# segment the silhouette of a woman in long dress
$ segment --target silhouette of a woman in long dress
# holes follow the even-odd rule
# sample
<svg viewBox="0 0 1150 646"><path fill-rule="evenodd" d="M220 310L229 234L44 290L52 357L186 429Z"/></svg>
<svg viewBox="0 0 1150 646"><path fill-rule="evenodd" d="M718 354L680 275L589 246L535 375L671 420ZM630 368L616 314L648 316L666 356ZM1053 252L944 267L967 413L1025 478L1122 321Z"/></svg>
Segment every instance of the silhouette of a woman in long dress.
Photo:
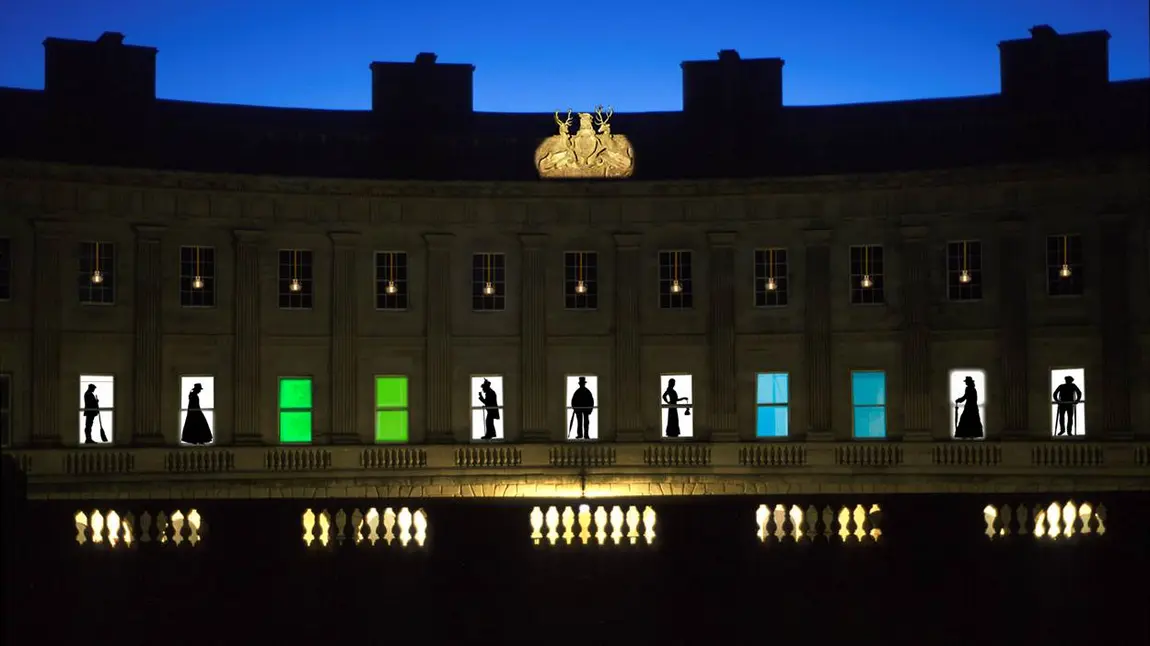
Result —
<svg viewBox="0 0 1150 646"><path fill-rule="evenodd" d="M213 441L213 435L209 424L200 406L199 394L202 390L201 384L197 383L193 387L189 394L187 412L181 435L182 443L198 445L209 444Z"/></svg>
<svg viewBox="0 0 1150 646"><path fill-rule="evenodd" d="M963 396L955 400L956 404L966 402L955 430L955 438L964 439L981 439L983 435L983 427L979 416L978 405L978 397L972 377L967 376L964 381L966 385L965 392Z"/></svg>
<svg viewBox="0 0 1150 646"><path fill-rule="evenodd" d="M665 433L665 437L680 437L680 432L677 405L679 401L685 401L689 398L683 397L678 397L677 393L674 389L675 383L675 379L669 379L667 387L661 398L667 406L667 422Z"/></svg>

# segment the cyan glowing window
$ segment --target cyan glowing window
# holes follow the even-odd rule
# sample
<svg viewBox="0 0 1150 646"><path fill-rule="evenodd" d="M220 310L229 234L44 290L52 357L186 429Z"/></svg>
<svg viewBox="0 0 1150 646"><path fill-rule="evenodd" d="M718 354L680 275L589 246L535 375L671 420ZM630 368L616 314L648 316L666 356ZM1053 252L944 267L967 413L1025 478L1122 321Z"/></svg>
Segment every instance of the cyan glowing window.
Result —
<svg viewBox="0 0 1150 646"><path fill-rule="evenodd" d="M885 373L880 371L861 371L852 373L853 435L857 438L881 438L886 436L885 397Z"/></svg>
<svg viewBox="0 0 1150 646"><path fill-rule="evenodd" d="M788 435L789 402L788 373L759 373L756 378L756 437L784 437Z"/></svg>
<svg viewBox="0 0 1150 646"><path fill-rule="evenodd" d="M279 379L279 425L281 442L288 443L297 443L310 442L312 438L312 378L298 378L292 377Z"/></svg>
<svg viewBox="0 0 1150 646"><path fill-rule="evenodd" d="M375 437L377 442L408 442L408 378L404 376L376 376L375 381Z"/></svg>

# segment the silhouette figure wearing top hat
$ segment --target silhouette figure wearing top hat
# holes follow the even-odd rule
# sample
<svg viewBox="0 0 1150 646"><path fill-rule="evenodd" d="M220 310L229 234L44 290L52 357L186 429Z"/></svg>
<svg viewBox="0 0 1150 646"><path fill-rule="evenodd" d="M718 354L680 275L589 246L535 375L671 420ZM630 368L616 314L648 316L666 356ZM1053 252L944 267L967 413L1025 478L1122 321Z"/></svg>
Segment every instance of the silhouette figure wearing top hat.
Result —
<svg viewBox="0 0 1150 646"><path fill-rule="evenodd" d="M585 386L587 380L583 377L579 377L578 382L579 386L573 393L570 405L573 410L572 417L569 423L568 436L570 436L572 422L578 421L576 429L576 439L590 439L590 415L594 407L594 397L590 390Z"/></svg>
<svg viewBox="0 0 1150 646"><path fill-rule="evenodd" d="M972 377L968 376L964 379L966 386L964 395L955 400L956 408L956 425L955 438L964 439L981 439L983 435L983 429L978 410L978 395ZM960 419L957 415L958 404L965 402Z"/></svg>
<svg viewBox="0 0 1150 646"><path fill-rule="evenodd" d="M495 439L496 435L495 424L495 420L500 419L497 395L491 386L490 380L484 379L481 385L481 389L478 394L478 398L485 408L485 433L481 438L488 440Z"/></svg>
<svg viewBox="0 0 1150 646"><path fill-rule="evenodd" d="M677 393L674 388L676 382L675 379L669 379L667 387L661 398L667 405L667 423L665 431L665 437L679 437L680 433L678 413L678 402L683 401L687 401L688 397L678 397ZM690 410L688 405L684 414L690 416Z"/></svg>
<svg viewBox="0 0 1150 646"><path fill-rule="evenodd" d="M84 431L85 437L84 444L95 443L91 437L93 422L99 419L100 442L104 444L108 442L100 415L99 406L99 401L95 394L96 386L90 383L84 395L84 414L85 422Z"/></svg>
<svg viewBox="0 0 1150 646"><path fill-rule="evenodd" d="M188 399L187 413L181 435L181 441L187 444L203 445L212 443L213 438L211 428L200 406L199 393L203 390L201 384L195 383L189 394Z"/></svg>
<svg viewBox="0 0 1150 646"><path fill-rule="evenodd" d="M1073 435L1076 428L1076 405L1082 402L1082 392L1073 382L1073 377L1066 375L1064 384L1060 385L1054 390L1052 397L1057 407L1057 419L1058 435Z"/></svg>

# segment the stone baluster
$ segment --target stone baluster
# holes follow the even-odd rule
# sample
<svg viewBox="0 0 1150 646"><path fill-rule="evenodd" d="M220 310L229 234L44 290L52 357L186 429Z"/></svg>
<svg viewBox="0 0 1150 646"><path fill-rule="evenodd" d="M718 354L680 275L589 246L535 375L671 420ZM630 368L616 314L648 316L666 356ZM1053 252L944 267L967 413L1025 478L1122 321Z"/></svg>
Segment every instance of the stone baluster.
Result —
<svg viewBox="0 0 1150 646"><path fill-rule="evenodd" d="M735 234L731 232L713 232L708 234L710 260L709 264L710 284L710 313L707 330L708 352L710 360L710 405L705 418L710 421L711 440L716 441L734 441L738 439L737 427L736 396L737 387L735 359L734 298L734 248Z"/></svg>
<svg viewBox="0 0 1150 646"><path fill-rule="evenodd" d="M426 334L426 386L427 418L426 441L430 443L449 443L454 440L451 414L452 406L451 325L451 302L453 294L451 276L451 254L454 236L444 233L432 233L424 236L427 247L427 264L426 269L427 287Z"/></svg>
<svg viewBox="0 0 1150 646"><path fill-rule="evenodd" d="M904 438L910 440L931 440L931 421L930 352L929 307L930 303L928 246L926 240L927 228L923 226L902 227L903 245L903 290L902 295L903 317L901 334L902 338Z"/></svg>
<svg viewBox="0 0 1150 646"><path fill-rule="evenodd" d="M31 357L32 387L32 444L40 446L59 445L61 441L59 421L61 405L60 396L61 367L60 363L62 286L63 242L59 223L35 220L34 276L33 323ZM70 406L79 412L80 404L78 398L71 400ZM76 299L76 292L74 286L69 292ZM73 432L73 436L77 442L80 438Z"/></svg>
<svg viewBox="0 0 1150 646"><path fill-rule="evenodd" d="M616 440L623 442L635 442L645 440L640 404L641 376L641 335L639 310L640 284L642 269L640 258L640 235L625 233L615 235L616 250L615 273L615 302L614 393Z"/></svg>
<svg viewBox="0 0 1150 646"><path fill-rule="evenodd" d="M358 408L357 398L358 318L360 310L360 294L356 260L359 232L332 232L328 234L332 241L332 276L331 347L330 351L332 442L339 444L353 444L360 442L356 420Z"/></svg>
<svg viewBox="0 0 1150 646"><path fill-rule="evenodd" d="M1024 236L1022 223L1017 221L1005 221L1000 223L999 257L1000 273L1000 303L999 350L1002 362L1002 372L1004 400L1003 437L1016 437L1026 435L1029 431L1028 400L1028 339L1027 335L1029 259L1027 241ZM1043 397L1048 401L1051 397L1047 392Z"/></svg>
<svg viewBox="0 0 1150 646"><path fill-rule="evenodd" d="M1103 220L1100 253L1101 328L1102 352L1105 368L1102 372L1101 410L1103 435L1113 438L1132 438L1131 399L1130 385L1134 378L1131 369L1131 358L1134 348L1131 320L1130 303L1129 226L1122 216L1108 216Z"/></svg>
<svg viewBox="0 0 1150 646"><path fill-rule="evenodd" d="M806 250L805 305L804 311L805 325L804 362L806 366L809 428L806 433L809 439L817 441L829 441L834 439L831 424L831 330L830 231L825 229L805 231Z"/></svg>
<svg viewBox="0 0 1150 646"><path fill-rule="evenodd" d="M234 435L236 444L262 444L261 423L261 363L261 265L260 260L263 232L251 230L235 230L234 343L233 401L234 409Z"/></svg>
<svg viewBox="0 0 1150 646"><path fill-rule="evenodd" d="M162 398L163 333L162 328L163 272L162 234L165 227L146 225L135 226L136 234L134 332L133 442L139 444L162 444Z"/></svg>
<svg viewBox="0 0 1150 646"><path fill-rule="evenodd" d="M521 362L522 434L524 441L547 441L549 437L547 419L547 387L546 266L544 244L547 236L541 234L520 234L522 251L521 302L520 358Z"/></svg>

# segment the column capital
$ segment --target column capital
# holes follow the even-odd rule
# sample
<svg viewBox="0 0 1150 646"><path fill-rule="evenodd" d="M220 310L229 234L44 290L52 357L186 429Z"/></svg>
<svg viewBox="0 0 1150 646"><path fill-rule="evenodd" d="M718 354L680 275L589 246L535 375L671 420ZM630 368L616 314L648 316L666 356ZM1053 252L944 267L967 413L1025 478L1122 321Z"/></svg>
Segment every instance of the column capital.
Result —
<svg viewBox="0 0 1150 646"><path fill-rule="evenodd" d="M724 231L720 232L715 232L707 232L707 238L708 242L711 247L732 247L736 239L737 235L735 232Z"/></svg>
<svg viewBox="0 0 1150 646"><path fill-rule="evenodd" d="M615 241L616 247L620 249L639 249L641 238L642 238L641 234L635 233L615 233L613 236Z"/></svg>
<svg viewBox="0 0 1150 646"><path fill-rule="evenodd" d="M547 240L547 234L539 233L520 233L519 237L522 247L529 249L533 249L540 248Z"/></svg>
<svg viewBox="0 0 1150 646"><path fill-rule="evenodd" d="M829 229L805 229L803 232L805 242L809 245L827 245L830 243L832 231Z"/></svg>
<svg viewBox="0 0 1150 646"><path fill-rule="evenodd" d="M266 232L262 230L250 229L235 229L233 232L234 237L237 242L244 243L259 243L266 239Z"/></svg>
<svg viewBox="0 0 1150 646"><path fill-rule="evenodd" d="M422 234L427 246L433 249L442 249L450 247L454 242L455 234L438 232Z"/></svg>
<svg viewBox="0 0 1150 646"><path fill-rule="evenodd" d="M334 231L327 234L332 241L334 246L351 246L357 243L361 236L360 232L350 231Z"/></svg>

